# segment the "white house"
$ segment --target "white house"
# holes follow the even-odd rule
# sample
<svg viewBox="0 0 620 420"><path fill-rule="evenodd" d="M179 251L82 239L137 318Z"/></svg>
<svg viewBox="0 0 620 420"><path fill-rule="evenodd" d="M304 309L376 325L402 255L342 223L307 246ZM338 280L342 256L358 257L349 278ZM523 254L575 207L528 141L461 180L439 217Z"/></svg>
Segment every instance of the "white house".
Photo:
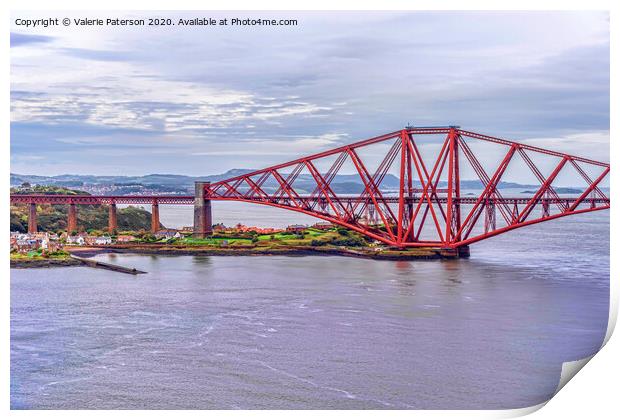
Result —
<svg viewBox="0 0 620 420"><path fill-rule="evenodd" d="M160 239L164 238L165 239L177 238L181 238L182 236L180 232L176 230L172 229L163 229L158 231L153 235L157 238Z"/></svg>
<svg viewBox="0 0 620 420"><path fill-rule="evenodd" d="M98 245L108 245L112 243L112 241L111 237L107 236L101 236L96 238L95 239L95 244Z"/></svg>
<svg viewBox="0 0 620 420"><path fill-rule="evenodd" d="M84 238L81 236L68 236L67 239L67 244L73 244L82 246L85 242Z"/></svg>

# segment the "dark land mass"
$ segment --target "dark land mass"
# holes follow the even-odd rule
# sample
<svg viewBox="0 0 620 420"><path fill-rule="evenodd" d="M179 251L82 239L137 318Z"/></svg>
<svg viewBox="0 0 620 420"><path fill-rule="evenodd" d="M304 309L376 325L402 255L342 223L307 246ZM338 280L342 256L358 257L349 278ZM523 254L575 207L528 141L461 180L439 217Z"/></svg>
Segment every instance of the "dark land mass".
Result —
<svg viewBox="0 0 620 420"><path fill-rule="evenodd" d="M559 194L580 194L584 191L583 190L575 188L563 187L554 187L555 192ZM524 190L526 191L521 191L521 193L528 194L533 194L537 192L536 190Z"/></svg>

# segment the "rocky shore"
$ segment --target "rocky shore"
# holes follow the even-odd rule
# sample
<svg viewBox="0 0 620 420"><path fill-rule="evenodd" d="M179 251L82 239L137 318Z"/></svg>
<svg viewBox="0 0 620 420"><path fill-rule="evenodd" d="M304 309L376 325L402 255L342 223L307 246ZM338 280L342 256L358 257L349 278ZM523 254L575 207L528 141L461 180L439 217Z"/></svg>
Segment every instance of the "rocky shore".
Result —
<svg viewBox="0 0 620 420"><path fill-rule="evenodd" d="M77 266L83 265L92 266L94 264L88 264L86 259L101 253L127 253L153 255L248 256L282 256L331 255L380 260L454 259L459 257L456 253L438 248L392 249L383 249L379 250L367 248L354 249L345 247L325 246L266 247L231 247L195 246L163 244L117 244L113 245L80 247L65 247L73 256L61 259L49 258L27 258L11 259L10 268L43 268ZM113 271L130 272L135 275L135 270L120 268ZM109 267L96 267L109 269Z"/></svg>
<svg viewBox="0 0 620 420"><path fill-rule="evenodd" d="M401 250L376 250L364 248L357 249L342 247L319 246L271 247L225 247L195 246L160 244L125 244L121 245L94 246L86 248L80 247L70 248L71 254L87 257L106 252L158 255L191 255L214 256L288 255L293 256L316 255L335 255L382 260L405 260L428 259L450 259L455 257L438 248L421 248Z"/></svg>
<svg viewBox="0 0 620 420"><path fill-rule="evenodd" d="M72 258L56 259L22 259L10 259L10 268L44 268L57 267L78 266L83 264L82 262Z"/></svg>

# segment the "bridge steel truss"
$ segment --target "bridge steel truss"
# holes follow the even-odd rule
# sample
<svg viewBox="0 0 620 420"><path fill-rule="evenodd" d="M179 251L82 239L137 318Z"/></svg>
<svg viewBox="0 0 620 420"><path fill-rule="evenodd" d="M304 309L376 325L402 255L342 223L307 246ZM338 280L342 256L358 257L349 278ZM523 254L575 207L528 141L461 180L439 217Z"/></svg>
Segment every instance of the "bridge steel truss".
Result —
<svg viewBox="0 0 620 420"><path fill-rule="evenodd" d="M261 204L295 211L346 227L388 245L401 248L430 246L455 249L518 228L570 215L608 209L611 202L598 185L609 175L609 164L464 130L452 127L419 128L411 127L224 180L204 185L204 200L227 200ZM510 165L518 157L530 173L541 185L527 197L505 197L502 191L502 182ZM352 164L364 190L358 195L337 194L332 183L346 161ZM553 182L571 167L587 186L578 196L568 197L557 192ZM475 173L484 190L477 196L464 196L461 191L461 170L465 164ZM502 154L498 164L489 171L472 148L475 142L475 147L487 145L501 146ZM379 143L391 144L377 168L371 172L361 152L366 148ZM424 136L439 136L439 153L430 161L423 158L420 149L425 146ZM398 174L399 184L396 194L387 194L383 185L387 173ZM295 186L302 172L314 180L314 189L308 193ZM542 157L554 160L552 170L545 176L534 161ZM318 169L318 161L330 158L329 170L322 172Z"/></svg>

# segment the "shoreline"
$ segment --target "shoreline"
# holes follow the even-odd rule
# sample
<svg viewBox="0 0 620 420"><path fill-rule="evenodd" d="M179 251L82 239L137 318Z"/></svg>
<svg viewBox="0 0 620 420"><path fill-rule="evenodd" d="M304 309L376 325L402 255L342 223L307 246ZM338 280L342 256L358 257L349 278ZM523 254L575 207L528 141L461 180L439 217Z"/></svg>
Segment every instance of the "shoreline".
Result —
<svg viewBox="0 0 620 420"><path fill-rule="evenodd" d="M335 247L314 247L308 246L273 248L262 248L258 247L250 248L218 248L199 246L177 246L166 244L134 244L130 245L108 245L84 247L70 247L64 248L76 256L89 257L104 253L125 253L149 255L224 256L308 256L312 255L325 256L343 256L368 259L383 260L409 260L432 259L454 259L459 257L437 248L420 248L413 251L381 251L359 250Z"/></svg>
<svg viewBox="0 0 620 420"><path fill-rule="evenodd" d="M73 258L57 259L10 259L10 269L42 268L64 267L75 266L80 266L84 264L80 261Z"/></svg>
<svg viewBox="0 0 620 420"><path fill-rule="evenodd" d="M26 259L22 258L18 259L11 259L10 264L10 269L45 268L79 266L83 266L92 268L105 269L118 272L135 275L139 274L143 274L146 272L134 268L130 268L114 264L107 263L94 260L77 255L72 254L68 257L64 258L38 258Z"/></svg>
<svg viewBox="0 0 620 420"><path fill-rule="evenodd" d="M147 255L188 256L325 256L339 256L378 260L404 261L454 259L462 258L468 256L459 256L454 252L437 248L418 248L414 250L385 250L379 251L364 249L359 250L339 247L317 247L307 246L266 248L256 247L240 247L218 248L203 246L194 246L162 244L119 244L82 247L65 247L66 251L70 252L71 256L63 259L10 259L10 268L22 269L33 268L46 268L80 266L88 266L93 267L95 262L86 260L99 254L112 253Z"/></svg>

